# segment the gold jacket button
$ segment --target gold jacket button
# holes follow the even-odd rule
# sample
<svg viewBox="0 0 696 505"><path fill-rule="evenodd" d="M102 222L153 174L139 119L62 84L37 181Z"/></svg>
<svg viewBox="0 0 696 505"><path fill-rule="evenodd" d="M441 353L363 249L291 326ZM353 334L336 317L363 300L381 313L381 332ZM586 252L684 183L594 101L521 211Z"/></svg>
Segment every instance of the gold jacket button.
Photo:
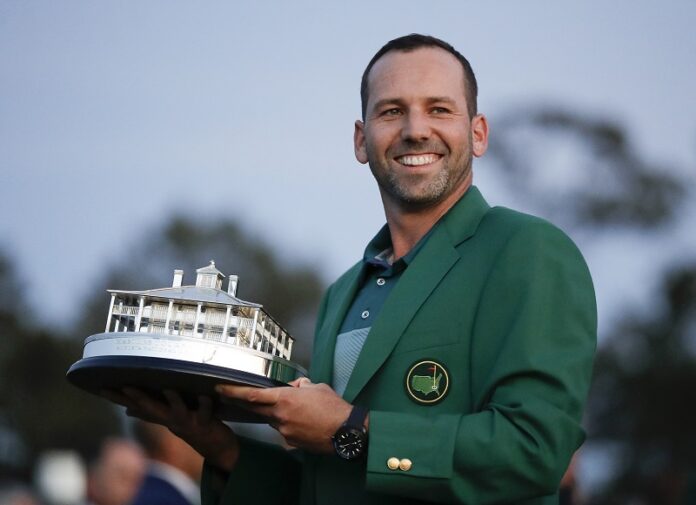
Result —
<svg viewBox="0 0 696 505"><path fill-rule="evenodd" d="M387 460L387 465L390 470L395 470L399 469L400 465L400 461L397 457L392 457Z"/></svg>
<svg viewBox="0 0 696 505"><path fill-rule="evenodd" d="M399 469L406 472L410 470L412 466L412 462L410 459L404 458L399 461L398 464Z"/></svg>

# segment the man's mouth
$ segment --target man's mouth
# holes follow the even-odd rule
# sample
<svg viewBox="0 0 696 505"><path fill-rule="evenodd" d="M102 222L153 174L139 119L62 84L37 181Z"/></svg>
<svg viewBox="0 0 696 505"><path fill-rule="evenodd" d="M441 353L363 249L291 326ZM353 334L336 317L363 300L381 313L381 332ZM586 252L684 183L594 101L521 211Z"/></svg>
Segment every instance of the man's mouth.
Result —
<svg viewBox="0 0 696 505"><path fill-rule="evenodd" d="M398 156L394 159L399 163L406 166L421 166L433 163L440 159L443 155L432 153L428 153L424 154L411 154Z"/></svg>

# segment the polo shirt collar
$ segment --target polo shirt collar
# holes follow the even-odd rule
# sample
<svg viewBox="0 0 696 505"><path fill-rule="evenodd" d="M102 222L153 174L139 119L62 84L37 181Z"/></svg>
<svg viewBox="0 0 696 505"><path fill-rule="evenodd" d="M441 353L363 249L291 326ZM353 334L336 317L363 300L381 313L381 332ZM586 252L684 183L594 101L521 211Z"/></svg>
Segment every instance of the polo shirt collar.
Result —
<svg viewBox="0 0 696 505"><path fill-rule="evenodd" d="M387 258L392 252L392 245L388 225L385 224L382 228L366 247L362 262L367 265L376 266L386 269L392 267L394 271L400 271L406 268L413 260L417 254L439 223L439 220L417 243L406 255L400 258L392 264L388 263Z"/></svg>

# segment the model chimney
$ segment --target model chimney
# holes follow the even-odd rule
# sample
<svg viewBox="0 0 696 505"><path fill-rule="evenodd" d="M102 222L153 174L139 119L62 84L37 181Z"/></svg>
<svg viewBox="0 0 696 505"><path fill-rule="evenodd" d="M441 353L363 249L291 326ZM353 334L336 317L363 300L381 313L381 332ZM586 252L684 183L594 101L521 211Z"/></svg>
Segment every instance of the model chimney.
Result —
<svg viewBox="0 0 696 505"><path fill-rule="evenodd" d="M229 275L228 294L229 294L234 297L236 297L237 288L238 284L238 276L236 275Z"/></svg>
<svg viewBox="0 0 696 505"><path fill-rule="evenodd" d="M182 270L176 269L178 270L174 270L174 275L172 287L181 287L183 278L184 271Z"/></svg>

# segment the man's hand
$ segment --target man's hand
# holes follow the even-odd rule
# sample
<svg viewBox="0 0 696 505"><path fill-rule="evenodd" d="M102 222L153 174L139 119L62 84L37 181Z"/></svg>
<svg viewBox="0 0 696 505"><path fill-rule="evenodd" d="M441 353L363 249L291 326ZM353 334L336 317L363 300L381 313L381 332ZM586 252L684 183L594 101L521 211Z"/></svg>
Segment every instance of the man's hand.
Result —
<svg viewBox="0 0 696 505"><path fill-rule="evenodd" d="M176 435L183 439L212 464L228 472L233 468L237 461L239 454L239 444L236 436L230 428L212 415L212 402L210 398L203 396L199 397L199 410L190 410L185 404L177 392L168 390L162 391L168 403L159 402L141 391L133 388L124 388L122 392L112 391L101 391L103 396L118 404L125 406L127 415L140 418L146 421L166 426Z"/></svg>
<svg viewBox="0 0 696 505"><path fill-rule="evenodd" d="M327 384L314 384L308 379L302 378L290 383L291 387L261 388L227 385L217 385L216 390L224 399L233 400L242 406L267 418L270 425L276 429L291 446L317 453L330 453L334 451L331 438L335 432L350 414L352 406L340 397Z"/></svg>

